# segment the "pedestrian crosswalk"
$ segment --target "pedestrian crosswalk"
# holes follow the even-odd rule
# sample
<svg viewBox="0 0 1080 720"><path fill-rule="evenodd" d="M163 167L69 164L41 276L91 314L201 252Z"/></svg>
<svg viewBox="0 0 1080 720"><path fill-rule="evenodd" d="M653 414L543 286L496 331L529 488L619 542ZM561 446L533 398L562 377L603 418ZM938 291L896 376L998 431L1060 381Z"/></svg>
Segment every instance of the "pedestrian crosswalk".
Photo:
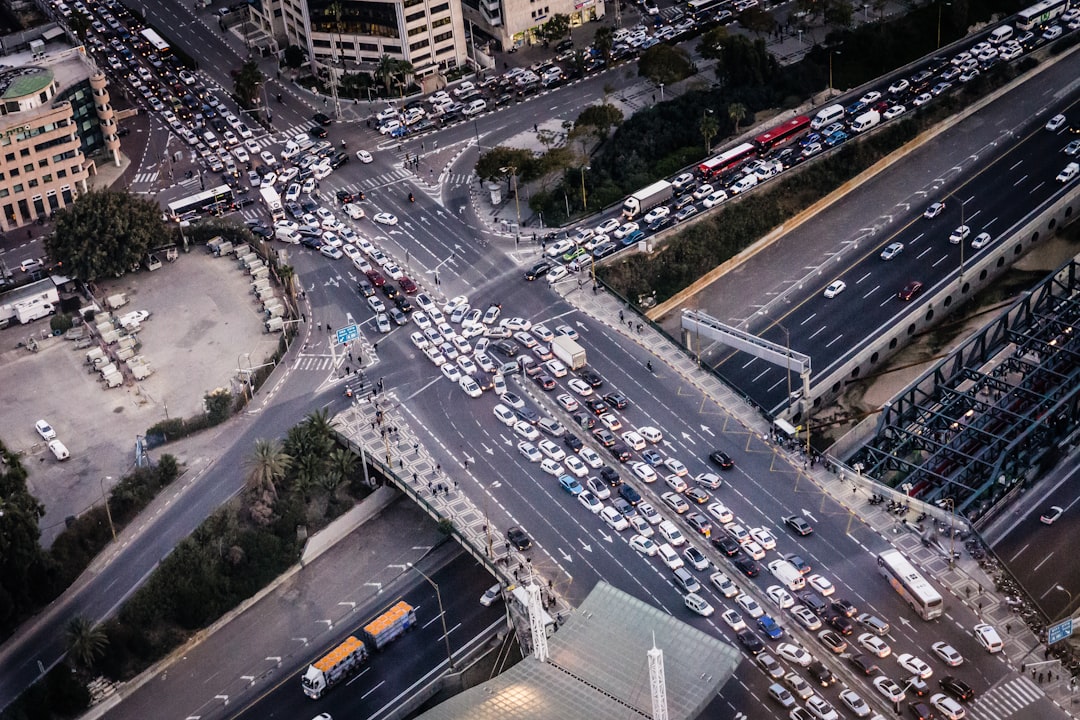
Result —
<svg viewBox="0 0 1080 720"><path fill-rule="evenodd" d="M340 356L336 358L329 354L310 354L301 352L294 364L294 369L306 371L324 372L334 370L336 361L340 363Z"/></svg>
<svg viewBox="0 0 1080 720"><path fill-rule="evenodd" d="M1020 713L1023 709L1046 696L1043 691L1032 679L1022 675L1001 683L982 693L968 708L968 717L977 720L1002 720L1018 715L1026 718L1028 713Z"/></svg>
<svg viewBox="0 0 1080 720"><path fill-rule="evenodd" d="M155 182L160 174L156 171L151 172L144 172L136 173L133 180L133 184L151 184Z"/></svg>

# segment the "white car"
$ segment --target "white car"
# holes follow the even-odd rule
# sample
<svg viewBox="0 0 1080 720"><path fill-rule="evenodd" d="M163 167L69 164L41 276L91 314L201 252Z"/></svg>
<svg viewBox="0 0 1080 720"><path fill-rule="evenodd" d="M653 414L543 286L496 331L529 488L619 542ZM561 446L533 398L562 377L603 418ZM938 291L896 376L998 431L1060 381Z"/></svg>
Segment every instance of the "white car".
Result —
<svg viewBox="0 0 1080 720"><path fill-rule="evenodd" d="M347 216L354 220L362 220L365 216L365 212L361 207L353 203L346 203L341 207Z"/></svg>
<svg viewBox="0 0 1080 720"><path fill-rule="evenodd" d="M1051 131L1056 131L1063 127L1067 119L1065 115L1061 114L1057 114L1050 119L1045 125L1045 129Z"/></svg>
<svg viewBox="0 0 1080 720"><path fill-rule="evenodd" d="M846 288L846 283L841 280L835 280L827 286L824 292L824 297L828 299L834 298L844 291Z"/></svg>
<svg viewBox="0 0 1080 720"><path fill-rule="evenodd" d="M463 375L459 381L459 385L464 392L471 398L478 398L482 396L482 390L477 382L470 375Z"/></svg>
<svg viewBox="0 0 1080 720"><path fill-rule="evenodd" d="M587 490L584 490L577 496L580 503L593 514L597 514L602 510L604 506L597 497Z"/></svg>
<svg viewBox="0 0 1080 720"><path fill-rule="evenodd" d="M621 531L629 528L629 523L625 517L617 510L613 507L607 506L602 509L599 514L602 520L611 528L616 531Z"/></svg>
<svg viewBox="0 0 1080 720"><path fill-rule="evenodd" d="M688 491L688 485L683 479L674 474L665 475L665 484L669 487L676 493L682 493Z"/></svg>
<svg viewBox="0 0 1080 720"><path fill-rule="evenodd" d="M898 664L906 671L912 675L916 675L923 680L930 678L933 674L933 670L926 662L915 656L909 653L903 653L896 657Z"/></svg>
<svg viewBox="0 0 1080 720"><path fill-rule="evenodd" d="M688 472L686 466L680 461L674 458L666 458L664 461L664 465L675 475L679 477L687 476Z"/></svg>
<svg viewBox="0 0 1080 720"><path fill-rule="evenodd" d="M373 156L367 151L361 149L356 152L356 157L363 163L368 164L373 162Z"/></svg>
<svg viewBox="0 0 1080 720"><path fill-rule="evenodd" d="M394 214L382 212L384 213L378 213L371 218L377 223L383 225L394 226L398 224L398 219Z"/></svg>
<svg viewBox="0 0 1080 720"><path fill-rule="evenodd" d="M663 521L663 517L649 502L641 502L636 508L639 515L643 517L652 525L658 525Z"/></svg>
<svg viewBox="0 0 1080 720"><path fill-rule="evenodd" d="M810 665L814 658L804 649L791 643L781 642L774 649L777 654L782 658L802 667L806 667Z"/></svg>
<svg viewBox="0 0 1080 720"><path fill-rule="evenodd" d="M621 437L626 444L633 450L638 451L645 449L646 445L644 438L633 430L622 433Z"/></svg>
<svg viewBox="0 0 1080 720"><path fill-rule="evenodd" d="M654 557L658 552L658 547L655 542L649 538L639 534L635 534L630 539L630 546L639 553L648 557Z"/></svg>
<svg viewBox="0 0 1080 720"><path fill-rule="evenodd" d="M720 502L714 502L707 505L706 511L721 523L725 524L733 521L733 513L727 506Z"/></svg>
<svg viewBox="0 0 1080 720"><path fill-rule="evenodd" d="M739 589L725 573L718 571L710 575L710 580L716 588L723 596L728 598L733 597L739 593Z"/></svg>
<svg viewBox="0 0 1080 720"><path fill-rule="evenodd" d="M776 539L769 530L763 527L750 528L750 536L765 550L773 550L776 546Z"/></svg>
<svg viewBox="0 0 1080 720"><path fill-rule="evenodd" d="M680 568L684 566L683 560L669 543L663 543L658 546L658 555L667 567L672 570Z"/></svg>
<svg viewBox="0 0 1080 720"><path fill-rule="evenodd" d="M721 616L724 621L733 631L737 632L746 629L746 624L738 612L732 609L726 609L721 614Z"/></svg>
<svg viewBox="0 0 1080 720"><path fill-rule="evenodd" d="M603 460L596 451L591 448L584 447L578 452L578 456L591 468L598 469L604 465Z"/></svg>
<svg viewBox="0 0 1080 720"><path fill-rule="evenodd" d="M514 426L514 432L521 437L530 441L537 440L539 437L539 431L529 423L523 420L520 420Z"/></svg>
<svg viewBox="0 0 1080 720"><path fill-rule="evenodd" d="M945 203L941 202L935 202L928 207L923 213L923 217L927 219L933 219L942 213L945 208Z"/></svg>
<svg viewBox="0 0 1080 720"><path fill-rule="evenodd" d="M790 593L784 588L778 585L771 585L766 590L766 595L781 609L786 609L794 606L794 599Z"/></svg>
<svg viewBox="0 0 1080 720"><path fill-rule="evenodd" d="M745 553L756 560L763 560L766 555L765 550L755 541L751 540L743 544L742 548Z"/></svg>
<svg viewBox="0 0 1080 720"><path fill-rule="evenodd" d="M795 605L790 608L790 612L802 626L811 631L816 631L822 627L821 620L808 608L802 605Z"/></svg>
<svg viewBox="0 0 1080 720"><path fill-rule="evenodd" d="M839 716L835 709L824 699L815 693L805 700L805 707L809 714L813 716L816 720L838 720Z"/></svg>
<svg viewBox="0 0 1080 720"><path fill-rule="evenodd" d="M462 377L460 371L457 366L451 363L444 363L440 368L440 370L445 377L452 382L458 383Z"/></svg>
<svg viewBox="0 0 1080 720"><path fill-rule="evenodd" d="M950 234L949 239L950 243L957 244L966 239L970 234L971 230L969 226L965 225L960 225Z"/></svg>
<svg viewBox="0 0 1080 720"><path fill-rule="evenodd" d="M575 455L572 455L564 459L564 464L573 476L580 478L586 477L588 473L588 469L584 463Z"/></svg>
<svg viewBox="0 0 1080 720"><path fill-rule="evenodd" d="M879 658L884 658L889 656L892 652L890 646L878 636L871 633L863 633L858 636L858 642L869 652Z"/></svg>
<svg viewBox="0 0 1080 720"><path fill-rule="evenodd" d="M858 718L868 717L871 713L871 708L856 692L850 689L846 689L840 692L839 697L844 706Z"/></svg>
<svg viewBox="0 0 1080 720"><path fill-rule="evenodd" d="M971 245L973 249L977 250L981 249L987 245L992 241L992 236L987 232L982 232L973 239Z"/></svg>
<svg viewBox="0 0 1080 720"><path fill-rule="evenodd" d="M523 441L518 443L518 449L520 453L527 461L535 463L541 462L544 458L538 449L531 442ZM514 425L516 430L516 420L515 422L510 425Z"/></svg>
<svg viewBox="0 0 1080 720"><path fill-rule="evenodd" d="M880 258L887 261L893 259L901 253L904 249L904 244L900 242L893 242L886 247L880 254Z"/></svg>
<svg viewBox="0 0 1080 720"><path fill-rule="evenodd" d="M883 675L873 678L873 685L887 700L893 703L899 703L904 701L906 697L904 690L893 680Z"/></svg>
<svg viewBox="0 0 1080 720"><path fill-rule="evenodd" d="M705 208L712 208L728 199L728 194L723 188L715 190L703 199L702 204Z"/></svg>
<svg viewBox="0 0 1080 720"><path fill-rule="evenodd" d="M951 667L955 667L961 665L964 660L961 654L955 648L944 642L940 641L932 644L931 649L944 663Z"/></svg>
<svg viewBox="0 0 1080 720"><path fill-rule="evenodd" d="M963 720L966 716L966 710L954 699L943 693L937 693L930 697L930 702L936 710L938 710L946 720Z"/></svg>
<svg viewBox="0 0 1080 720"><path fill-rule="evenodd" d="M532 327L532 322L526 319L519 317L505 318L499 322L499 327L504 327L512 332L523 331L529 331ZM467 299L463 296L459 296L456 300L460 298L467 302Z"/></svg>
<svg viewBox="0 0 1080 720"><path fill-rule="evenodd" d="M750 617L755 619L764 615L764 611L758 603L751 597L743 592L736 596L735 601Z"/></svg>
<svg viewBox="0 0 1080 720"><path fill-rule="evenodd" d="M631 234L639 229L638 223L634 222L627 222L614 231L613 237L620 240Z"/></svg>
<svg viewBox="0 0 1080 720"><path fill-rule="evenodd" d="M654 530L647 520L639 515L628 516L628 518L632 529L638 534L644 537L652 537L656 534Z"/></svg>
<svg viewBox="0 0 1080 720"><path fill-rule="evenodd" d="M643 221L644 223L648 224L667 217L670 213L670 209L666 206L661 205L651 210L644 216Z"/></svg>
<svg viewBox="0 0 1080 720"><path fill-rule="evenodd" d="M566 456L565 452L557 445L548 439L543 439L538 444L540 450L548 458L557 463L562 461Z"/></svg>
<svg viewBox="0 0 1080 720"><path fill-rule="evenodd" d="M646 483L654 483L657 479L657 475L653 468L646 463L642 462L633 462L630 467L631 471L637 478Z"/></svg>
<svg viewBox="0 0 1080 720"><path fill-rule="evenodd" d="M707 617L711 616L714 612L714 608L701 596L696 593L691 592L684 596L684 602L687 607L696 613L702 616Z"/></svg>
<svg viewBox="0 0 1080 720"><path fill-rule="evenodd" d="M807 582L820 594L826 597L832 595L835 591L835 586L826 578L819 574L813 574L807 578Z"/></svg>
<svg viewBox="0 0 1080 720"><path fill-rule="evenodd" d="M881 97L881 93L877 91L869 91L862 96L859 100L862 103L866 105L871 105L877 102Z"/></svg>
<svg viewBox="0 0 1080 720"><path fill-rule="evenodd" d="M889 107L882 115L883 120L891 120L905 113L907 106L900 104Z"/></svg>
<svg viewBox="0 0 1080 720"><path fill-rule="evenodd" d="M557 477L563 474L562 466L556 461L546 456L540 463L540 469L547 474Z"/></svg>
<svg viewBox="0 0 1080 720"><path fill-rule="evenodd" d="M47 441L56 439L57 435L55 431L47 421L43 419L41 419L35 422L35 429L42 439Z"/></svg>
<svg viewBox="0 0 1080 720"><path fill-rule="evenodd" d="M580 396L585 397L591 396L593 393L592 387L586 382L578 378L573 378L568 381L568 387Z"/></svg>
<svg viewBox="0 0 1080 720"><path fill-rule="evenodd" d="M614 218L610 218L594 228L595 235L605 235L613 232L620 227L620 221Z"/></svg>

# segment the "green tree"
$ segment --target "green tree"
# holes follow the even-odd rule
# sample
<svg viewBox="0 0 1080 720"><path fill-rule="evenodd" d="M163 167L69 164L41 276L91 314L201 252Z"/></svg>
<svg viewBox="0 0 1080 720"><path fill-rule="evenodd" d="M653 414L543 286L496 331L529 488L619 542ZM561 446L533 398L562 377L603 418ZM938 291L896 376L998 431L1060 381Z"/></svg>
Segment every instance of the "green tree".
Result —
<svg viewBox="0 0 1080 720"><path fill-rule="evenodd" d="M755 6L746 10L739 14L738 18L740 24L748 30L758 35L773 31L776 25L776 21L773 17L771 13L759 6Z"/></svg>
<svg viewBox="0 0 1080 720"><path fill-rule="evenodd" d="M519 175L527 175L526 170L531 168L536 162L532 152L524 149L498 146L484 153L479 157L474 169L480 179L491 181L505 179L508 174L506 168L515 168Z"/></svg>
<svg viewBox="0 0 1080 720"><path fill-rule="evenodd" d="M613 105L605 103L598 105L590 105L580 113L574 124L574 130L589 127L593 128L596 134L601 141L606 139L611 128L619 125L623 120L623 113Z"/></svg>
<svg viewBox="0 0 1080 720"><path fill-rule="evenodd" d="M640 56L638 63L638 75L647 78L655 84L670 84L686 78L694 73L693 64L687 52L681 48L671 46L664 43L660 43L649 48Z"/></svg>
<svg viewBox="0 0 1080 720"><path fill-rule="evenodd" d="M854 8L852 4L849 0L832 0L832 2L827 3L825 9L823 18L825 22L834 24L843 27L851 27L854 15Z"/></svg>
<svg viewBox="0 0 1080 720"><path fill-rule="evenodd" d="M538 33L541 38L550 42L557 42L568 35L570 28L570 19L568 15L557 13L541 26Z"/></svg>
<svg viewBox="0 0 1080 720"><path fill-rule="evenodd" d="M764 40L760 38L752 40L744 35L733 35L723 44L717 70L724 84L730 87L756 87L769 85L779 71L779 66L774 57L768 52Z"/></svg>
<svg viewBox="0 0 1080 720"><path fill-rule="evenodd" d="M89 17L81 12L74 12L69 15L67 20L73 32L81 43L85 43L89 31L91 26L91 21Z"/></svg>
<svg viewBox="0 0 1080 720"><path fill-rule="evenodd" d="M704 58L717 60L721 58L723 49L729 37L728 29L724 26L720 25L709 30L702 35L696 49L699 54Z"/></svg>
<svg viewBox="0 0 1080 720"><path fill-rule="evenodd" d="M249 60L243 64L234 81L234 93L240 105L244 108L250 109L256 105L264 78L255 60Z"/></svg>
<svg viewBox="0 0 1080 720"><path fill-rule="evenodd" d="M248 489L257 495L267 497L272 501L278 497L278 484L288 471L292 462L292 457L284 451L279 441L275 440L258 439L255 443L255 448L247 463L247 471L246 482Z"/></svg>
<svg viewBox="0 0 1080 720"><path fill-rule="evenodd" d="M703 114L699 127L701 134L705 141L706 155L711 151L711 140L719 133L719 123L714 113L710 110L706 110Z"/></svg>
<svg viewBox="0 0 1080 720"><path fill-rule="evenodd" d="M375 76L382 80L387 95L389 95L392 81L395 75L398 61L388 54L383 54L380 58L377 66L374 72Z"/></svg>
<svg viewBox="0 0 1080 720"><path fill-rule="evenodd" d="M612 27L605 25L597 29L594 37L593 46L596 51L605 62L609 62L611 58L611 54L614 43L614 31Z"/></svg>
<svg viewBox="0 0 1080 720"><path fill-rule="evenodd" d="M747 107L741 103L731 103L728 107L728 115L734 125L735 133L738 133L739 125L747 116L748 112Z"/></svg>
<svg viewBox="0 0 1080 720"><path fill-rule="evenodd" d="M108 639L102 627L83 617L75 616L68 624L65 631L65 640L68 656L76 666L86 671L90 670L96 661L102 657L108 644Z"/></svg>
<svg viewBox="0 0 1080 720"><path fill-rule="evenodd" d="M170 234L161 218L161 210L157 204L128 193L109 190L93 190L78 198L73 205L57 212L54 232L46 236L45 245L49 258L62 265L65 274L87 282L121 274L140 261L149 250L168 242Z"/></svg>
<svg viewBox="0 0 1080 720"><path fill-rule="evenodd" d="M298 45L293 44L286 47L284 54L284 62L285 66L291 69L298 69L304 63L306 55L305 51Z"/></svg>

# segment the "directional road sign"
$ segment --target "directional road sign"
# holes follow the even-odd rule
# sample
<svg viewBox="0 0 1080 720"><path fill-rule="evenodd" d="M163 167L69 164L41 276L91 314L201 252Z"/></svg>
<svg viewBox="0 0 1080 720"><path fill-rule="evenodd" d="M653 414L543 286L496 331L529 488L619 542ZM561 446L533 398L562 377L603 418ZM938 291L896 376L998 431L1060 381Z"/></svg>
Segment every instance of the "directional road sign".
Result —
<svg viewBox="0 0 1080 720"><path fill-rule="evenodd" d="M1072 618L1068 618L1056 624L1051 626L1047 630L1047 644L1050 645L1070 637L1073 633L1073 622Z"/></svg>
<svg viewBox="0 0 1080 720"><path fill-rule="evenodd" d="M357 325L353 324L336 330L336 340L338 344L343 344L358 339L358 329Z"/></svg>

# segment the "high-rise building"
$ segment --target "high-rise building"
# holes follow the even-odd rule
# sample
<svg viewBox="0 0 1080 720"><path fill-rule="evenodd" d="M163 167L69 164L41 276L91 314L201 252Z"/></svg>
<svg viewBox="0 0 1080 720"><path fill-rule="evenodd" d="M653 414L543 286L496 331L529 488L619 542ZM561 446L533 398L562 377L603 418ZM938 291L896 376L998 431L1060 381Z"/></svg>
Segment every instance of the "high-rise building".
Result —
<svg viewBox="0 0 1080 720"><path fill-rule="evenodd" d="M105 152L118 164L120 144L105 75L78 48L30 58L32 64L0 67L0 228L6 231L32 222L72 203L79 194L87 191L87 179L96 166L90 155Z"/></svg>
<svg viewBox="0 0 1080 720"><path fill-rule="evenodd" d="M335 78L360 72L375 74L384 56L410 63L414 73L408 80L422 84L426 90L434 89L439 74L465 63L467 55L460 0L263 0L251 7L251 20L267 33L275 37L279 46L296 45L306 51L315 72L322 76L332 74Z"/></svg>
<svg viewBox="0 0 1080 720"><path fill-rule="evenodd" d="M476 28L496 41L503 51L540 42L536 31L554 16L559 14L569 16L571 28L605 17L605 0L463 0L466 23L475 23Z"/></svg>

